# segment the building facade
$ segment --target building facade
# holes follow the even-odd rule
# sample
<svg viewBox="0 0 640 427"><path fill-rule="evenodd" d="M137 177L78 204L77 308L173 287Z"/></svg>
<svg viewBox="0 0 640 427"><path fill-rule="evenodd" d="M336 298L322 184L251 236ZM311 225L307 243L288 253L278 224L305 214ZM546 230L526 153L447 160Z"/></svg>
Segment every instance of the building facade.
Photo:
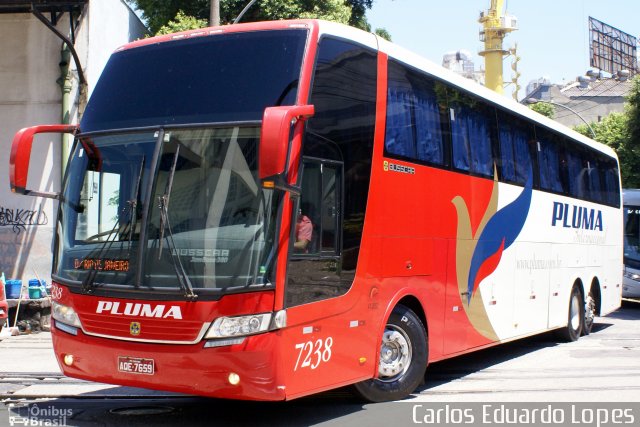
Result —
<svg viewBox="0 0 640 427"><path fill-rule="evenodd" d="M43 124L78 123L87 99L111 53L119 46L144 36L146 30L142 22L123 0L101 0L53 1L39 0L35 1L14 1L7 5L0 5L0 68L0 273L4 272L7 279L20 279L24 281L34 278L50 281L53 233L57 204L54 200L12 194L9 185L9 158L13 136L20 128ZM59 135L40 135L35 139L30 161L29 189L54 192L60 191L63 168L67 151L62 149L63 141ZM62 41L53 29L73 41L86 84L81 84L77 65ZM49 24L44 23L31 9L32 5Z"/></svg>
<svg viewBox="0 0 640 427"><path fill-rule="evenodd" d="M598 122L613 112L623 112L626 98L632 87L631 79L615 77L605 77L598 73L591 73L592 75L578 77L575 81L563 86L552 84L547 79L542 79L532 86L528 86L532 91L525 97L525 101L534 100L545 101L563 105L568 108L556 107L554 119L559 122L569 127L580 125L585 121L589 123Z"/></svg>

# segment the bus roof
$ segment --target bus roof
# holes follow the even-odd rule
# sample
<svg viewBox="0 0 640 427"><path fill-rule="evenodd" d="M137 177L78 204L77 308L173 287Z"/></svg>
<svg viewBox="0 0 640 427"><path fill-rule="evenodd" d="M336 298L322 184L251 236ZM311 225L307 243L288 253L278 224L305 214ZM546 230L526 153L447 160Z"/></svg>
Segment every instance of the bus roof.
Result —
<svg viewBox="0 0 640 427"><path fill-rule="evenodd" d="M423 71L437 78L445 81L465 91L476 94L493 104L509 110L527 119L540 124L608 155L617 158L614 150L538 113L508 97L499 94L471 80L467 79L412 52L400 46L390 42L378 36L347 25L321 20L280 20L271 21L246 23L205 28L158 36L132 42L117 49L116 52L142 46L180 40L187 38L210 36L229 33L274 30L292 28L305 28L318 31L319 36L326 35L332 35L351 40L386 54L392 58Z"/></svg>

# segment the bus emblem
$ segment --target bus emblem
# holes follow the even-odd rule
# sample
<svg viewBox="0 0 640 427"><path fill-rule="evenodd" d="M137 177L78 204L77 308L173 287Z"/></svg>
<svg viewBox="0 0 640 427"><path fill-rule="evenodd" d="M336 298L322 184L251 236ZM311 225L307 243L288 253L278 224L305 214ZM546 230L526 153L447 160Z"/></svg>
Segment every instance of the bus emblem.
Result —
<svg viewBox="0 0 640 427"><path fill-rule="evenodd" d="M416 172L414 167L406 166L398 164L387 162L389 161L383 161L383 170L386 172L390 171L395 172L407 174L414 175Z"/></svg>
<svg viewBox="0 0 640 427"><path fill-rule="evenodd" d="M141 324L138 322L131 322L130 325L130 334L133 336L139 336L141 332Z"/></svg>

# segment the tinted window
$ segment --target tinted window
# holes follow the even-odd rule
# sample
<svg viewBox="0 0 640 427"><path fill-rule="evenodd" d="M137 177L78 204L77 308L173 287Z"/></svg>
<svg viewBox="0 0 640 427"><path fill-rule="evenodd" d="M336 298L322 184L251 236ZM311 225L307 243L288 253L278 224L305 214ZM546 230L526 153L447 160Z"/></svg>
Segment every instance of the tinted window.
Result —
<svg viewBox="0 0 640 427"><path fill-rule="evenodd" d="M594 156L587 162L587 172L589 189L592 200L598 202L603 202L604 199L602 191L601 174L600 168L601 164Z"/></svg>
<svg viewBox="0 0 640 427"><path fill-rule="evenodd" d="M532 125L518 118L503 112L498 113L500 150L499 167L501 180L508 182L512 182L524 185L528 175L532 170L531 150L535 145L534 130Z"/></svg>
<svg viewBox="0 0 640 427"><path fill-rule="evenodd" d="M612 159L608 159L604 161L604 171L605 193L604 202L612 206L619 207L620 205L620 197L619 174L617 163Z"/></svg>
<svg viewBox="0 0 640 427"><path fill-rule="evenodd" d="M452 89L448 91L452 141L452 164L457 169L485 176L493 176L493 166L492 143L495 133L496 120L494 108L485 104L479 100L460 91Z"/></svg>
<svg viewBox="0 0 640 427"><path fill-rule="evenodd" d="M445 148L448 141L448 126L446 112L446 92L442 84L435 82L425 75L420 74L394 62L390 62L388 73L387 115L386 120L385 150L387 155L393 155L413 160L418 160L438 165L446 164Z"/></svg>
<svg viewBox="0 0 640 427"><path fill-rule="evenodd" d="M315 107L315 114L308 122L302 151L306 157L302 177L303 192L300 199L300 209L309 208L314 233L311 240L310 252L303 255L294 254L289 265L289 272L285 298L287 307L338 296L347 292L353 282L361 241L370 180L376 105L377 60L375 52L345 41L325 37L320 42L310 101Z"/></svg>
<svg viewBox="0 0 640 427"><path fill-rule="evenodd" d="M541 189L558 193L563 193L565 190L565 181L563 176L567 174L563 169L566 165L561 157L561 147L559 137L548 131L537 127L536 132L538 147L538 158L540 185Z"/></svg>
<svg viewBox="0 0 640 427"><path fill-rule="evenodd" d="M588 173L588 156L586 151L581 149L577 146L572 144L568 146L566 155L569 180L569 195L573 197L584 199L590 199L591 195L589 190Z"/></svg>
<svg viewBox="0 0 640 427"><path fill-rule="evenodd" d="M307 30L281 30L196 37L145 46L115 53L108 62L86 108L81 125L83 131L169 124L222 122L226 121L261 120L266 106L294 104Z"/></svg>

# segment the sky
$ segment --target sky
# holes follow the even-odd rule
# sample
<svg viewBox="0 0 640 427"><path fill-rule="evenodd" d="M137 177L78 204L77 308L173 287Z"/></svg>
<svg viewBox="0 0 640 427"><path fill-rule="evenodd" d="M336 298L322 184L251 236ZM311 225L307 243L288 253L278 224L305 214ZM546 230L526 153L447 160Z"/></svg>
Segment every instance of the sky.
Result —
<svg viewBox="0 0 640 427"><path fill-rule="evenodd" d="M553 83L568 83L591 68L589 62L589 35L588 20L590 16L636 37L640 37L640 0L505 0L506 12L516 17L518 30L507 35L504 41L504 47L513 47L516 43L520 60L518 64L520 90L518 99L524 97L527 84L532 80L547 76ZM392 41L440 65L444 53L463 49L470 52L477 68L484 67L484 60L477 53L482 47L479 37L480 25L478 21L480 11L490 8L490 0L375 0L372 9L368 11L367 18L373 29L383 27L391 34ZM506 58L503 63L504 81L511 80L512 71L511 66L512 58ZM511 96L513 86L506 86L505 95Z"/></svg>

